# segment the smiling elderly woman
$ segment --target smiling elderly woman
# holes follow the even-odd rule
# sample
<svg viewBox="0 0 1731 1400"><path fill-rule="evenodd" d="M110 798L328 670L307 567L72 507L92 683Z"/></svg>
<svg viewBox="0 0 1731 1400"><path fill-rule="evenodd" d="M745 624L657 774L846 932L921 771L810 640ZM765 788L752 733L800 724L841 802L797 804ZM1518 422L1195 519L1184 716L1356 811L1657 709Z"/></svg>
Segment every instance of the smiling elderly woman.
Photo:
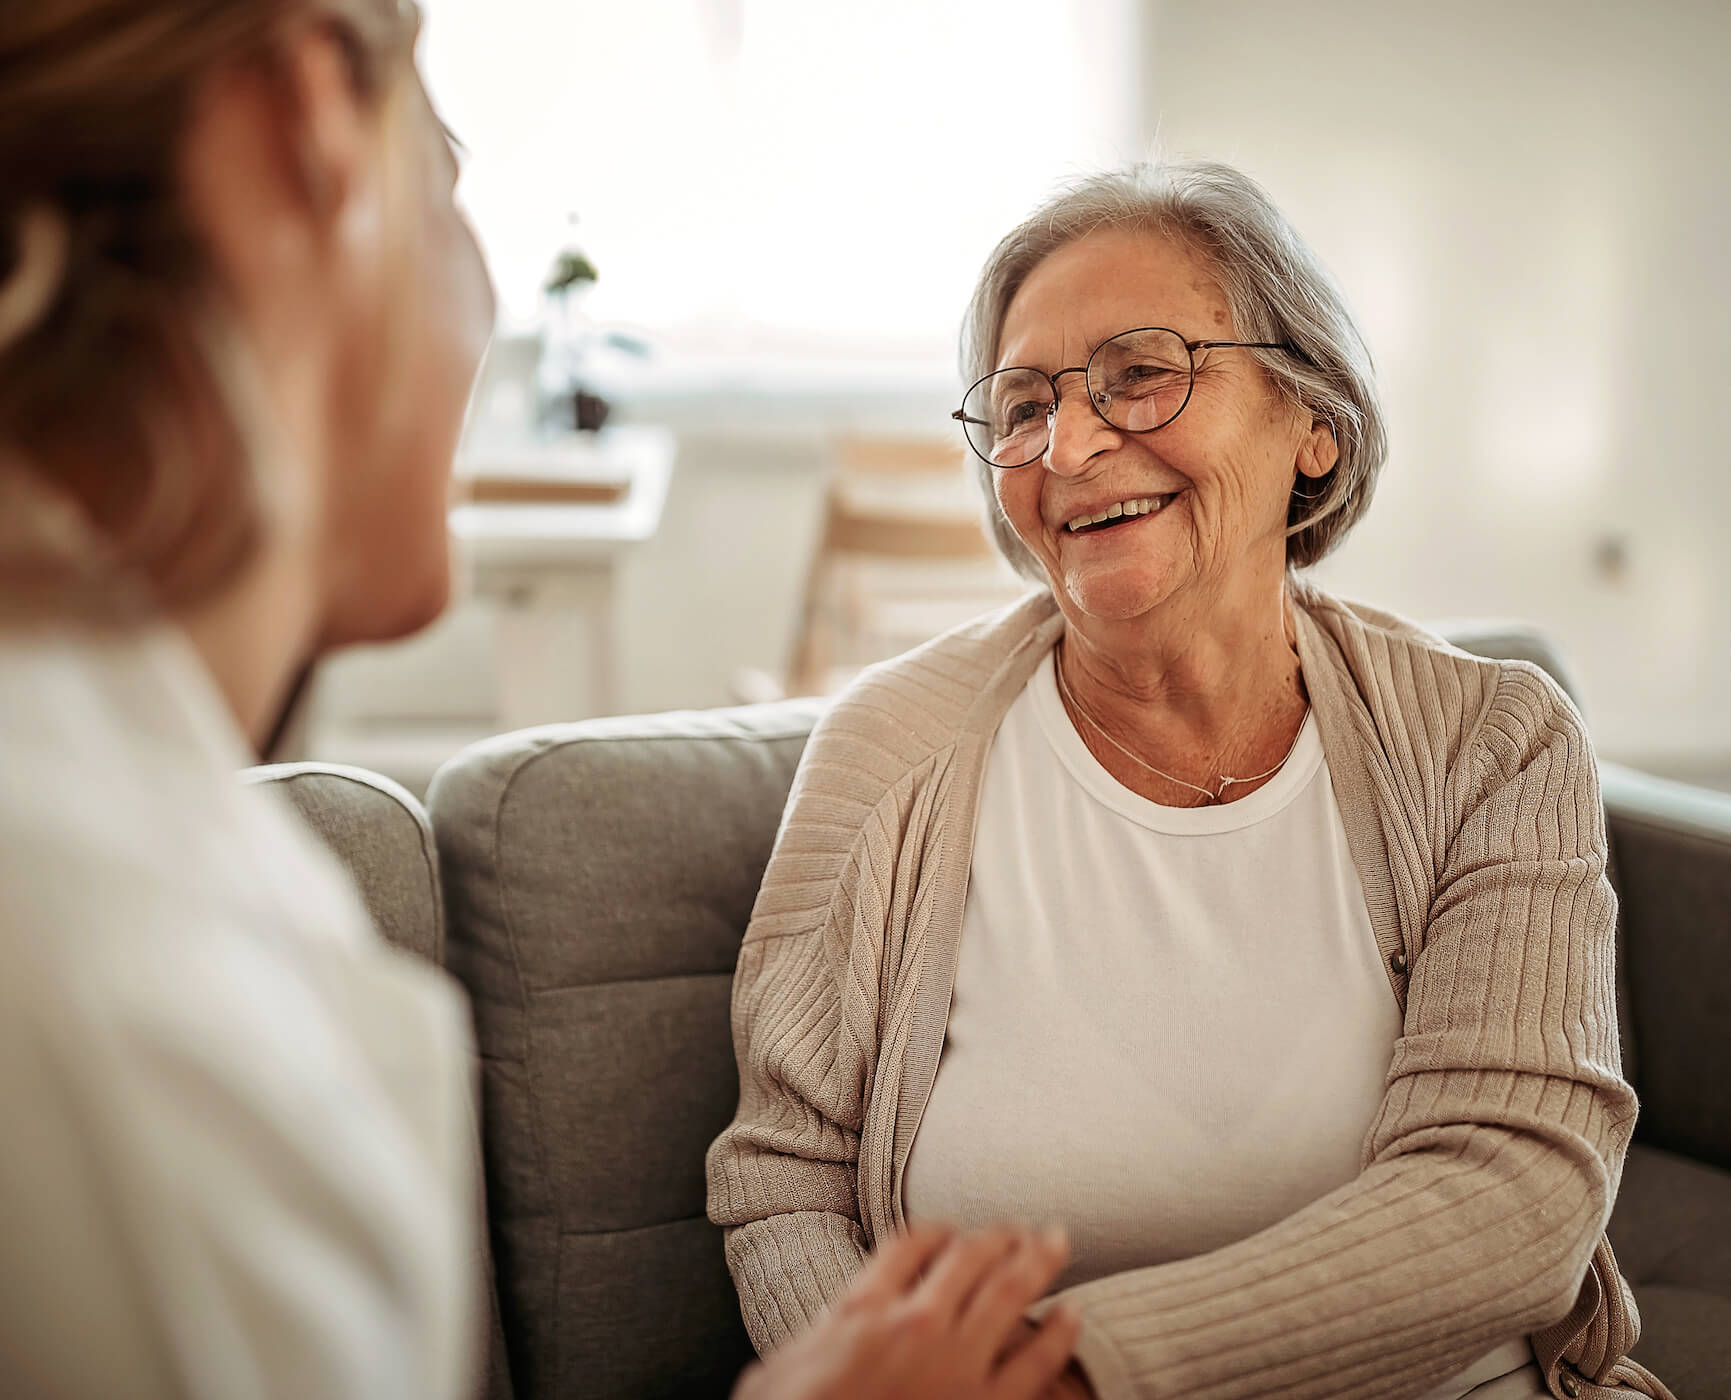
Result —
<svg viewBox="0 0 1731 1400"><path fill-rule="evenodd" d="M966 325L963 423L988 485L998 543L1040 593L868 673L828 713L808 746L740 958L733 1002L741 1107L710 1153L710 1202L757 1346L776 1347L834 1300L872 1245L920 1219L1062 1221L1075 1249L1060 1295L1085 1322L1069 1390L1106 1396L1585 1396L1669 1392L1627 1356L1638 1326L1604 1234L1636 1110L1620 1071L1613 992L1614 903L1592 753L1578 715L1533 666L1477 660L1393 616L1337 601L1299 578L1364 515L1386 446L1367 350L1335 285L1259 186L1226 166L1151 166L1089 180L1042 207L997 247L980 278Z"/></svg>

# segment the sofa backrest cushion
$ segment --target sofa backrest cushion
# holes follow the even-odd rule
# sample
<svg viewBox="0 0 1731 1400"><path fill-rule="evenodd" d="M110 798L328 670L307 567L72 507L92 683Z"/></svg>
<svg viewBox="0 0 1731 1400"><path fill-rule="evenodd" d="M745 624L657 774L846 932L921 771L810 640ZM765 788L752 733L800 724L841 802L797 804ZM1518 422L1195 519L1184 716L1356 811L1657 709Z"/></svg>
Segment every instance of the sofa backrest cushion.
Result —
<svg viewBox="0 0 1731 1400"><path fill-rule="evenodd" d="M493 1241L511 1370L521 1395L724 1396L751 1354L717 1231L707 1220L704 1154L738 1104L728 1005L737 954L797 762L819 708L809 701L732 710L591 721L509 734L466 750L437 774L429 794L451 916L447 961L473 998L483 1062L483 1120Z"/></svg>

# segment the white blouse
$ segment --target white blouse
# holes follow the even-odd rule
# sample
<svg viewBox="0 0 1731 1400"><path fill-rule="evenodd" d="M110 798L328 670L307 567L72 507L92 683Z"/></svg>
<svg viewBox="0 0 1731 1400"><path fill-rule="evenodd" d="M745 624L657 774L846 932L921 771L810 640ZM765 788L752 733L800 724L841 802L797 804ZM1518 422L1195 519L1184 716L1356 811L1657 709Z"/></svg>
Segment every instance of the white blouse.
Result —
<svg viewBox="0 0 1731 1400"><path fill-rule="evenodd" d="M269 793L236 780L250 758L204 667L178 633L158 630L104 641L58 633L0 633L0 1125L0 1388L10 1395L247 1400L305 1396L439 1400L468 1392L475 1352L472 1053L463 998L441 973L381 943L341 870Z"/></svg>

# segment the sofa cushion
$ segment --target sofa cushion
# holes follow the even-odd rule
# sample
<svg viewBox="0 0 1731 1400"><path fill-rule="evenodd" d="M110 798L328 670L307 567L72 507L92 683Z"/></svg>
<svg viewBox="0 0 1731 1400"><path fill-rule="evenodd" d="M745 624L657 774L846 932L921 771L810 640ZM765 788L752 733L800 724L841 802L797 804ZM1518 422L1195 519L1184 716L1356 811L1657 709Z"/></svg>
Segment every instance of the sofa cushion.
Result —
<svg viewBox="0 0 1731 1400"><path fill-rule="evenodd" d="M1632 1355L1659 1375L1680 1397L1722 1394L1731 1370L1731 1173L1639 1143L1630 1149L1609 1231L1620 1265L1633 1290L1642 1321L1642 1337Z"/></svg>
<svg viewBox="0 0 1731 1400"><path fill-rule="evenodd" d="M728 1006L736 957L798 759L818 709L809 701L746 709L592 721L507 735L466 750L438 773L429 792L451 916L447 963L472 993L481 1050L490 1215L512 1373L522 1395L723 1396L751 1354L717 1231L706 1219L705 1151L738 1102Z"/></svg>

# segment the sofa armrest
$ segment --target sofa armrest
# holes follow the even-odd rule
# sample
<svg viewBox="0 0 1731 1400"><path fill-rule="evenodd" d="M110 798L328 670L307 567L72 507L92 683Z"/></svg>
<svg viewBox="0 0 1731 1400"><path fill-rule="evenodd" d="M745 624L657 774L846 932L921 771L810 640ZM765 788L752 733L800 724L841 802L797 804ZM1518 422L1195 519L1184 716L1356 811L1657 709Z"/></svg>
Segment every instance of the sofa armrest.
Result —
<svg viewBox="0 0 1731 1400"><path fill-rule="evenodd" d="M1601 764L1601 780L1619 895L1630 1014L1639 1055L1636 1083L1643 1104L1636 1136L1646 1143L1731 1170L1731 795L1656 778L1613 764Z"/></svg>
<svg viewBox="0 0 1731 1400"><path fill-rule="evenodd" d="M438 965L444 962L444 912L435 841L425 809L411 794L394 782L368 770L329 763L297 762L254 767L241 773L243 782L270 786L283 795L349 874L377 930L389 941Z"/></svg>

